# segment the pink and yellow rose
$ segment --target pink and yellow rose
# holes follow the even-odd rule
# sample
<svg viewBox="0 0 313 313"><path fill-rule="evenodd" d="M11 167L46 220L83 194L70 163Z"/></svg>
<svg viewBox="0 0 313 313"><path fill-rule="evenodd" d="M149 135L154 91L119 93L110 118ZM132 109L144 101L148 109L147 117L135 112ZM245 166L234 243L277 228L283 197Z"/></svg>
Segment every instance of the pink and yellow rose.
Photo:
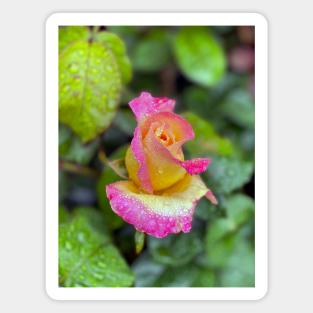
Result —
<svg viewBox="0 0 313 313"><path fill-rule="evenodd" d="M184 160L184 155L182 147L185 142L194 138L194 133L190 124L184 119L173 112L175 101L167 98L156 98L143 91L140 96L129 103L138 123L130 146L126 154L125 162L130 180L114 182L106 187L106 192L113 211L135 227L139 231L160 238L172 233L189 232L192 226L192 218L196 204L205 195L212 203L216 204L216 199L211 191L206 186L198 174L206 170L210 162L208 158L198 158L190 160Z"/></svg>

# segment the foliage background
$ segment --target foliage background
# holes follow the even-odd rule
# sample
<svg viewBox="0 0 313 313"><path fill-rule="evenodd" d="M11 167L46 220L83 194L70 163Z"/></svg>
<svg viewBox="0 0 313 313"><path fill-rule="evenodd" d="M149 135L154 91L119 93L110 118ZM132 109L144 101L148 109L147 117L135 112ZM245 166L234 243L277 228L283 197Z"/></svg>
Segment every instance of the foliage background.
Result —
<svg viewBox="0 0 313 313"><path fill-rule="evenodd" d="M59 183L59 281L61 286L174 287L207 287L254 286L254 29L250 27L104 27L61 27L59 34L59 119L59 156L60 160ZM177 100L176 111L184 115L194 127L196 139L186 145L185 157L210 156L214 161L202 178L218 197L219 206L212 206L207 200L201 200L196 209L192 231L187 234L172 235L162 240L147 236L143 251L137 255L135 248L135 230L112 212L105 196L105 184L121 179L115 172L121 170L119 162L111 161L122 158L131 139L135 123L127 103L143 90L151 92L155 96L168 96Z"/></svg>

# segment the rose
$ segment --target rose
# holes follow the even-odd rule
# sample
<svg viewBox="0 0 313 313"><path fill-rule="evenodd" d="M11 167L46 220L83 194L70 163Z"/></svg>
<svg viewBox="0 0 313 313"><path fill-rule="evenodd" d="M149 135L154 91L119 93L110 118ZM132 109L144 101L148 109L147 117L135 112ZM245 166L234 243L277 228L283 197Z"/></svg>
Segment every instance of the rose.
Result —
<svg viewBox="0 0 313 313"><path fill-rule="evenodd" d="M173 112L175 101L167 98L156 98L143 91L140 96L132 100L129 104L136 118L138 124L134 132L134 136L127 151L125 161L130 180L116 182L107 186L106 191L113 211L120 216L127 222L133 225L137 230L159 238L164 237L171 233L189 232L191 228L192 218L195 207L201 197L206 196L212 203L216 204L216 200L213 194L205 185L198 174L205 171L210 162L208 158L199 158L185 161L182 146L185 142L194 138L194 133L190 124L184 119Z"/></svg>

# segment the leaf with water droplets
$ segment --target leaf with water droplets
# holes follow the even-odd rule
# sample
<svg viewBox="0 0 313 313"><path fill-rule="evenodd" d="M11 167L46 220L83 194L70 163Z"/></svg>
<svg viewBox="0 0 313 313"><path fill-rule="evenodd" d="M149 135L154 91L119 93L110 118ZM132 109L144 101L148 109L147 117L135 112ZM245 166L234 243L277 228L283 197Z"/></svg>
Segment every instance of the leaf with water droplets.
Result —
<svg viewBox="0 0 313 313"><path fill-rule="evenodd" d="M62 52L63 49L69 45L74 43L79 40L85 40L87 41L90 36L90 33L87 26L60 26L59 29L59 52Z"/></svg>
<svg viewBox="0 0 313 313"><path fill-rule="evenodd" d="M121 89L121 76L119 68L115 58L110 49L99 43L95 42L78 41L68 46L63 50L59 58L59 117L61 122L68 126L85 142L91 140L105 130L110 124L115 114L119 101Z"/></svg>
<svg viewBox="0 0 313 313"><path fill-rule="evenodd" d="M253 232L250 232L251 225L253 224L254 212L254 200L251 198L243 194L235 194L226 198L223 205L226 211L226 216L222 218L218 218L212 221L208 226L206 238L206 248L208 265L210 266L223 268L238 252L237 249L238 247L236 243L245 245L248 248L252 250L252 245L249 241L252 236L253 239ZM236 269L233 271L240 271L244 265L239 262ZM249 248L250 243L251 247Z"/></svg>
<svg viewBox="0 0 313 313"><path fill-rule="evenodd" d="M215 276L213 271L200 265L195 262L192 262L181 266L177 265L165 267L164 265L157 262L147 253L142 253L132 265L132 269L135 273L136 279L135 286L138 287L214 287L215 280Z"/></svg>
<svg viewBox="0 0 313 313"><path fill-rule="evenodd" d="M201 252L202 247L201 240L195 232L189 234L185 234L171 235L161 239L150 236L148 238L148 246L151 253L154 259L161 264L170 265L176 266L185 264L192 260L197 254Z"/></svg>
<svg viewBox="0 0 313 313"><path fill-rule="evenodd" d="M229 193L241 187L250 180L254 167L252 162L248 161L244 161L234 158L218 157L214 157L207 171L203 175L208 186L216 193Z"/></svg>
<svg viewBox="0 0 313 313"><path fill-rule="evenodd" d="M215 278L214 273L212 270L198 266L195 264L189 264L182 266L168 267L162 274L155 282L153 286L156 287L214 287Z"/></svg>
<svg viewBox="0 0 313 313"><path fill-rule="evenodd" d="M75 210L74 214L68 222L64 223L59 226L59 280L61 286L70 287L127 287L133 285L134 277L127 264L111 241L105 226L105 222L101 213L91 208L80 208Z"/></svg>
<svg viewBox="0 0 313 313"><path fill-rule="evenodd" d="M227 197L223 204L226 211L226 217L222 218L216 219L209 224L206 237L206 243L207 265L216 269L222 286L229 287L247 287L254 286L254 200L243 194L235 194Z"/></svg>
<svg viewBox="0 0 313 313"><path fill-rule="evenodd" d="M100 32L96 34L95 35L95 40L111 50L115 57L120 71L121 73L122 82L127 83L131 80L132 76L132 69L131 64L126 52L126 47L123 41L115 34L105 31L104 32Z"/></svg>

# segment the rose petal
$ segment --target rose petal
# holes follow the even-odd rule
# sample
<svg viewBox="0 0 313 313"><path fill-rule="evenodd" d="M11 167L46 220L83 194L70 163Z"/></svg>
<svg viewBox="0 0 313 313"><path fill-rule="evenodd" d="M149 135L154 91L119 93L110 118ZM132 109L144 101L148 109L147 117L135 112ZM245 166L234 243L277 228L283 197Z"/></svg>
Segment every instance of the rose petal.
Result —
<svg viewBox="0 0 313 313"><path fill-rule="evenodd" d="M176 114L172 112L159 112L148 117L141 126L143 137L148 133L152 125L157 122L161 122L165 124L173 133L175 137L175 147L176 148L172 147L173 150L177 150L186 142L190 140L194 139L194 132L191 125L183 118Z"/></svg>
<svg viewBox="0 0 313 313"><path fill-rule="evenodd" d="M211 190L209 189L205 195L206 198L211 201L212 204L217 205L218 203L218 202L215 196Z"/></svg>
<svg viewBox="0 0 313 313"><path fill-rule="evenodd" d="M192 175L199 174L205 171L210 163L211 163L211 160L207 158L196 158L194 159L185 161L181 161L179 162L182 167L190 174Z"/></svg>
<svg viewBox="0 0 313 313"><path fill-rule="evenodd" d="M144 139L143 144L145 148L145 154L151 182L153 190L161 190L170 187L185 176L186 172L180 165L180 164L173 160L179 159L182 160L184 158L182 150L178 151L174 158L171 153L156 137L152 127L149 132Z"/></svg>
<svg viewBox="0 0 313 313"><path fill-rule="evenodd" d="M138 98L136 98L129 102L129 105L136 117L138 121L152 114L160 112L173 111L175 104L175 100L170 99L165 97L161 98L158 98L151 96L151 94L147 92L142 92Z"/></svg>
<svg viewBox="0 0 313 313"><path fill-rule="evenodd" d="M159 238L164 237L172 233L187 232L191 231L193 214L197 201L209 191L199 176L194 176L186 175L180 182L158 195L142 194L133 182L129 181L121 181L111 184L106 187L106 192L112 208L114 212L120 216L127 222L133 225L137 230Z"/></svg>
<svg viewBox="0 0 313 313"><path fill-rule="evenodd" d="M210 159L206 158L197 158L190 160L183 161L183 153L180 147L175 155L172 150L162 144L156 137L152 131L149 131L144 140L144 144L147 158L146 159L150 164L149 168L152 186L154 179L152 176L154 172L158 176L157 172L161 171L164 176L167 176L168 171L164 168L170 167L174 170L174 166L178 172L178 166L184 168L189 174L193 175L202 173L206 170L211 161Z"/></svg>
<svg viewBox="0 0 313 313"><path fill-rule="evenodd" d="M152 193L153 191L150 179L149 172L142 142L142 137L141 132L139 127L136 127L135 131L134 132L134 136L131 142L131 149L135 158L139 165L133 164L134 169L130 170L129 165L126 163L127 168L130 175L133 180L139 180L139 184L142 188L144 190L149 193Z"/></svg>

